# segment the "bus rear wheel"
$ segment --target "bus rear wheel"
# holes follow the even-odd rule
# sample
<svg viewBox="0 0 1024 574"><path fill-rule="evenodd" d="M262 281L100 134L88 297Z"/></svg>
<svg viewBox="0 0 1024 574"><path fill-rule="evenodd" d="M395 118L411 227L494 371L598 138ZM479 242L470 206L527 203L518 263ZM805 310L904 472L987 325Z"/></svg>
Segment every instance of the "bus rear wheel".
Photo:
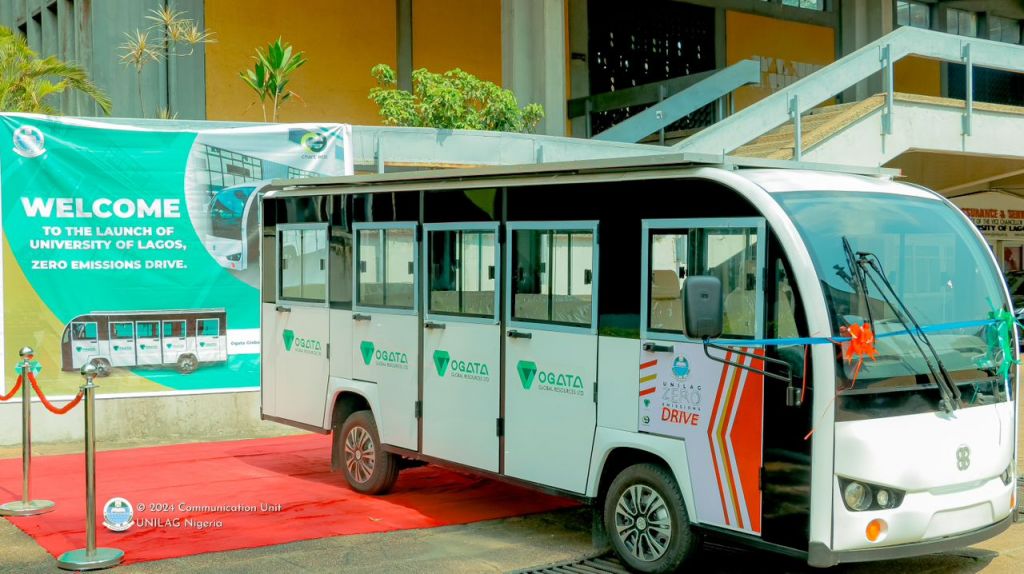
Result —
<svg viewBox="0 0 1024 574"><path fill-rule="evenodd" d="M629 466L619 473L610 485L604 501L604 518L606 530L617 554L634 571L650 574L674 572L696 549L697 539L690 526L681 492L670 472L661 465L646 463Z"/></svg>
<svg viewBox="0 0 1024 574"><path fill-rule="evenodd" d="M177 369L182 374L189 374L193 372L198 368L199 362L196 356L191 354L180 355L177 361Z"/></svg>
<svg viewBox="0 0 1024 574"><path fill-rule="evenodd" d="M342 462L342 468L347 482L352 489L363 494L377 495L387 493L393 486L399 474L399 460L397 456L382 449L377 428L372 414L368 409L351 414L345 421L341 430L341 440L335 443L340 452L335 452L336 458Z"/></svg>

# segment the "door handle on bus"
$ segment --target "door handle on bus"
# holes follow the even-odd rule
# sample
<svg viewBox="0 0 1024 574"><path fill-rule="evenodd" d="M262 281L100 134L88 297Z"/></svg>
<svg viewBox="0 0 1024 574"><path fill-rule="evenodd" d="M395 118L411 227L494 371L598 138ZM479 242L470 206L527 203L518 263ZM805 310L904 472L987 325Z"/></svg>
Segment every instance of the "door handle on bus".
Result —
<svg viewBox="0 0 1024 574"><path fill-rule="evenodd" d="M285 306L281 305L277 305L274 309L278 312L290 312L292 308Z"/></svg>
<svg viewBox="0 0 1024 574"><path fill-rule="evenodd" d="M649 352L670 352L674 351L674 345L661 345L656 343L650 342L645 342L642 346L642 350Z"/></svg>
<svg viewBox="0 0 1024 574"><path fill-rule="evenodd" d="M515 330L509 330L506 335L510 338L532 339L532 333L527 332L523 332Z"/></svg>
<svg viewBox="0 0 1024 574"><path fill-rule="evenodd" d="M432 321L426 321L423 326L427 329L445 329L446 326L445 323L441 323Z"/></svg>
<svg viewBox="0 0 1024 574"><path fill-rule="evenodd" d="M354 313L351 318L355 321L368 321L372 319L371 315L367 314L358 313Z"/></svg>

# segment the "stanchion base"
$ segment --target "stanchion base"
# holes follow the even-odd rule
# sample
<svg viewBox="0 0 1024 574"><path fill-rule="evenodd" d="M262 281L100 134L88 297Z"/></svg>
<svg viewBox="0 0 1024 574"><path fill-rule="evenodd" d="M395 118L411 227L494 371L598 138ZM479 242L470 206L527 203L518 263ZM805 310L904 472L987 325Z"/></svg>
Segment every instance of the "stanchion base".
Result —
<svg viewBox="0 0 1024 574"><path fill-rule="evenodd" d="M57 559L57 565L60 569L81 571L96 570L109 568L120 564L124 556L124 552L118 549L106 548L97 548L90 556L85 548L66 552Z"/></svg>
<svg viewBox="0 0 1024 574"><path fill-rule="evenodd" d="M54 502L46 500L32 500L27 502L21 501L10 502L0 505L0 516L32 516L46 513L54 510Z"/></svg>

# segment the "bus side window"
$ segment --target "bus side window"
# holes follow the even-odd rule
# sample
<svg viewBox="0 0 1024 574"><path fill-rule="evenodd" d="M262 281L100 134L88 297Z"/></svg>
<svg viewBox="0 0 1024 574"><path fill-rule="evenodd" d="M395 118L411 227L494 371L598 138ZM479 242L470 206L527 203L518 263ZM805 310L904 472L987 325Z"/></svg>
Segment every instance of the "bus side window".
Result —
<svg viewBox="0 0 1024 574"><path fill-rule="evenodd" d="M415 275L414 262L416 241L413 230L408 228L395 228L393 229L363 229L358 232L358 284L357 297L359 305L407 309L412 309L414 301L414 285Z"/></svg>
<svg viewBox="0 0 1024 574"><path fill-rule="evenodd" d="M513 319L588 327L592 326L593 272L594 235L591 231L577 230L514 230L512 240L512 273Z"/></svg>
<svg viewBox="0 0 1024 574"><path fill-rule="evenodd" d="M280 263L280 298L288 300L321 303L327 302L327 229L283 229L279 225L280 235L279 251Z"/></svg>
<svg viewBox="0 0 1024 574"><path fill-rule="evenodd" d="M436 313L484 317L494 317L495 277L495 231L445 230L441 231L430 231L428 236L429 246L429 312Z"/></svg>
<svg viewBox="0 0 1024 574"><path fill-rule="evenodd" d="M73 340L93 340L97 339L97 324L93 322L84 323L80 322L77 322L72 324L72 336Z"/></svg>
<svg viewBox="0 0 1024 574"><path fill-rule="evenodd" d="M218 319L200 319L198 322L198 336L205 337L215 337L220 335L220 323Z"/></svg>
<svg viewBox="0 0 1024 574"><path fill-rule="evenodd" d="M352 279L353 239L349 222L347 204L349 196L338 195L333 197L331 217L329 255L329 296L331 307L343 309L351 309L352 301Z"/></svg>

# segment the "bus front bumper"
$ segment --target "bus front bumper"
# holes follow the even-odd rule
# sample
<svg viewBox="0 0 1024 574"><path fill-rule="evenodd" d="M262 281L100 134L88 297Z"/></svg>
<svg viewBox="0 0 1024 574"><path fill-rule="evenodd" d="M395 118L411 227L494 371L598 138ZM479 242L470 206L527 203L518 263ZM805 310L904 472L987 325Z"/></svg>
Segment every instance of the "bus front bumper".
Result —
<svg viewBox="0 0 1024 574"><path fill-rule="evenodd" d="M846 563L896 559L931 554L966 547L993 537L1003 532L1013 523L1016 513L1015 511L1000 521L979 529L942 538L920 542L866 549L834 551L821 542L812 542L809 546L807 563L814 567L828 567Z"/></svg>

